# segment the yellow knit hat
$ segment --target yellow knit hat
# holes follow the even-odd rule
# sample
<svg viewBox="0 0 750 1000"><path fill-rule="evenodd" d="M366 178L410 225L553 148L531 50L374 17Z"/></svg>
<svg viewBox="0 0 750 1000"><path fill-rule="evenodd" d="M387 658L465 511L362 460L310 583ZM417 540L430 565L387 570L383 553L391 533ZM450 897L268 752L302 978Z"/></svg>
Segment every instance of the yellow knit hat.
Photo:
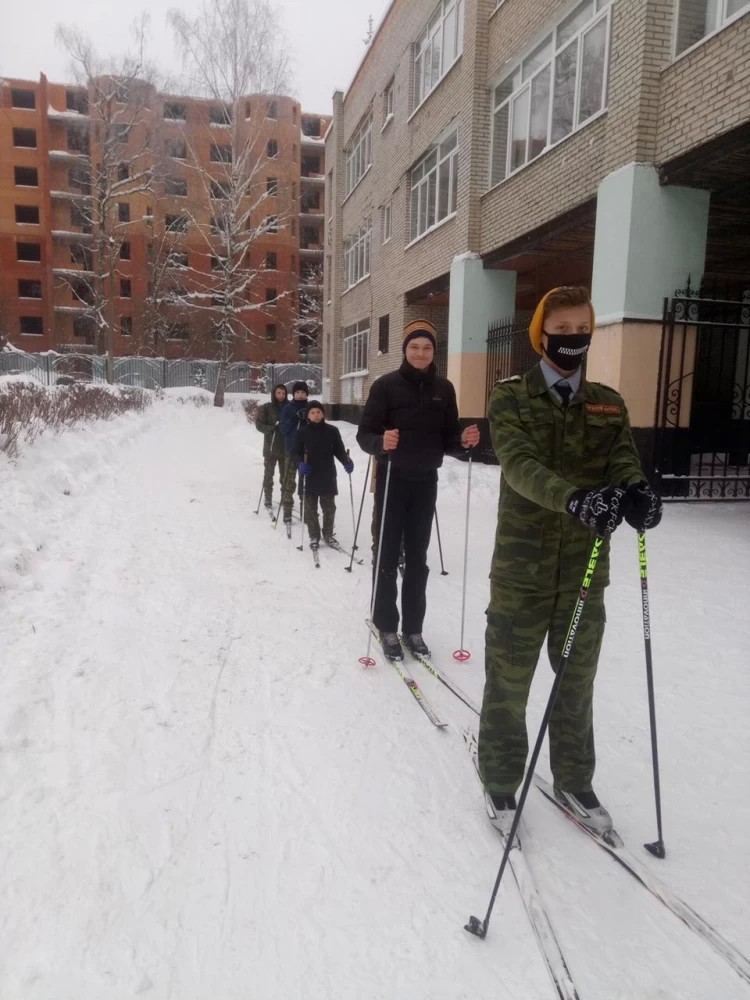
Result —
<svg viewBox="0 0 750 1000"><path fill-rule="evenodd" d="M539 302L535 310L529 326L529 335L532 346L538 354L542 355L542 343L543 327L545 315L545 306L548 299L553 294L563 290L569 286L559 286L548 291ZM593 306L589 299L589 306L591 314L591 329L593 333L595 326L595 314Z"/></svg>

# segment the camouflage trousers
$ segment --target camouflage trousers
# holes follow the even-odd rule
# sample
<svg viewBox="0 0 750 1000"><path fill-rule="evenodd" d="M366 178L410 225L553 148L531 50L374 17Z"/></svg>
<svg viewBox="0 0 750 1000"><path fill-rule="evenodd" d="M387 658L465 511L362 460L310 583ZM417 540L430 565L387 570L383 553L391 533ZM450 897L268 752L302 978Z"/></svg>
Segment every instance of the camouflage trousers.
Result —
<svg viewBox="0 0 750 1000"><path fill-rule="evenodd" d="M322 533L324 538L330 538L334 533L334 525L336 506L334 495L318 495L305 492L304 499L304 521L308 530L310 541L320 541L321 531L318 514L318 500L320 503L320 508L323 519Z"/></svg>
<svg viewBox="0 0 750 1000"><path fill-rule="evenodd" d="M283 468L281 469L282 481L282 499L283 521L291 521L294 504L294 498L297 478L296 471L296 462L293 456L286 454L283 459Z"/></svg>
<svg viewBox="0 0 750 1000"><path fill-rule="evenodd" d="M485 658L486 680L480 722L478 756L480 773L490 794L514 793L522 782L528 751L526 708L531 684L542 644L547 635L550 662L556 671L577 597L577 592L538 593L494 586L487 616ZM593 686L605 626L604 589L589 592L549 725L550 762L555 784L567 791L590 791L595 767L593 716Z"/></svg>
<svg viewBox="0 0 750 1000"><path fill-rule="evenodd" d="M283 485L285 466L285 455L271 455L264 457L263 493L266 506L271 506L272 502L274 473L278 467L279 486L283 489Z"/></svg>

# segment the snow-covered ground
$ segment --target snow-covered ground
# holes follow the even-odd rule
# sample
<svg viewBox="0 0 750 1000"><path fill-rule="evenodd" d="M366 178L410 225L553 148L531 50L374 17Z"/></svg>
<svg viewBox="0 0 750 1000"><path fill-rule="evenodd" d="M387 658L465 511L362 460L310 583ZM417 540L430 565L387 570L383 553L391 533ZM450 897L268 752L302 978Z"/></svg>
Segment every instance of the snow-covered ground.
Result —
<svg viewBox="0 0 750 1000"><path fill-rule="evenodd" d="M260 437L240 411L192 407L169 397L142 413L36 442L13 464L0 455L0 991L1 1000L168 1000L543 1000L554 993L511 879L505 879L485 942L462 930L469 914L484 914L501 855L460 732L473 715L416 665L413 669L426 694L450 723L447 731L434 730L390 667L362 668L357 661L368 647L369 570L323 549L320 569L278 531L256 509L262 468ZM664 880L745 952L750 940L749 796L750 505L669 506L661 527L647 537L667 860L651 859L639 845L656 837L635 534L625 527L615 535L607 630L597 689L598 789L624 838ZM528 853L583 1000L743 1000L750 990L709 948L534 792L527 804ZM473 658L460 666L450 656L459 643L466 466L448 459L441 477L439 511L447 575L442 577L434 545L425 631L438 663L479 701L483 682L483 632L498 483L497 468L474 468L466 636ZM347 478L340 473L338 535L351 541L352 519ZM544 660L534 687L530 726L539 720L552 675ZM366 465L349 424L341 426L355 461L355 504L359 504Z"/></svg>

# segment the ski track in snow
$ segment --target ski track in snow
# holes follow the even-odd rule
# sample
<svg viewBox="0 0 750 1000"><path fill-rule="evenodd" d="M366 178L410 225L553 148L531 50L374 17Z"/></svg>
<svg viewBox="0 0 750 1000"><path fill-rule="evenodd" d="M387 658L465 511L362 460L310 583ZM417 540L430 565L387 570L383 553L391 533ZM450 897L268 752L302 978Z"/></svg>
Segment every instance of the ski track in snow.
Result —
<svg viewBox="0 0 750 1000"><path fill-rule="evenodd" d="M108 1000L144 996L157 1000L542 1000L554 994L510 875L501 889L485 943L462 930L470 913L483 917L500 859L500 844L489 824L460 732L476 718L416 663L409 668L451 728L436 732L388 665L365 671L356 661L367 647L369 566L345 573L346 557L321 549L321 570L315 570L296 523L292 543L254 512L262 475L261 439L238 409L196 409L167 398L149 412L39 441L15 462L0 464L0 611L0 848L2 888L0 991L1 1000ZM667 860L645 862L739 948L750 940L746 778L750 762L747 598L750 581L750 511L746 505L669 506L661 528L647 537ZM533 792L527 805L528 855L582 998L696 1000L748 998L750 990L716 955ZM615 535L607 633L597 689L598 789L633 851L655 836L636 538L624 530ZM438 507L448 577L440 577L437 545L432 545L426 633L440 666L480 701L484 620L499 470L474 468L466 636L473 660L456 666L449 655L459 641L466 466L448 459L442 473ZM540 719L552 675L543 656L529 711L530 729ZM345 546L352 536L348 482L340 469L337 532ZM355 462L355 504L359 504L366 465L350 424L340 425Z"/></svg>

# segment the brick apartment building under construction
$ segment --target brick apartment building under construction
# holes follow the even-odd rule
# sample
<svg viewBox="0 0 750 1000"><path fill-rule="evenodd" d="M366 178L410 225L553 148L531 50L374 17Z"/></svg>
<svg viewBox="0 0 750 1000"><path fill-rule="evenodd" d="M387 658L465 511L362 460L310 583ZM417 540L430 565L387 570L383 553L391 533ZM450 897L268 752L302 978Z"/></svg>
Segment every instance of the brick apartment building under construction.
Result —
<svg viewBox="0 0 750 1000"><path fill-rule="evenodd" d="M331 117L303 113L298 102L284 96L248 95L235 108L209 101L159 93L143 84L137 95L115 92L115 110L109 123L103 123L90 87L52 84L42 75L38 82L6 78L0 90L0 332L7 332L11 344L26 351L101 352L110 345L114 354L214 357L221 303L210 298L212 274L219 258L221 242L216 227L235 139L253 150L253 184L247 188L247 226L262 230L248 250L247 310L232 349L233 359L252 362L318 360L316 302L320 300L323 256L324 135ZM111 269L95 259L102 246L93 203L106 160L115 161L115 177L109 177L112 229L116 234L116 258ZM108 274L104 323L98 322L92 302L96 274Z"/></svg>
<svg viewBox="0 0 750 1000"><path fill-rule="evenodd" d="M598 324L588 362L588 375L622 391L643 448L659 424L682 449L674 474L686 475L699 453L729 454L738 465L749 493L750 395L748 332L750 282L750 0L392 0L346 93L335 92L333 121L327 135L324 365L331 401L360 406L373 379L400 363L402 326L421 315L433 320L440 334L439 363L456 385L462 417L484 417L488 390L497 374L510 374L504 358L490 354L490 329L502 322L518 328L541 294L554 285L579 283L591 286ZM722 282L725 291L706 292L713 282Z"/></svg>

